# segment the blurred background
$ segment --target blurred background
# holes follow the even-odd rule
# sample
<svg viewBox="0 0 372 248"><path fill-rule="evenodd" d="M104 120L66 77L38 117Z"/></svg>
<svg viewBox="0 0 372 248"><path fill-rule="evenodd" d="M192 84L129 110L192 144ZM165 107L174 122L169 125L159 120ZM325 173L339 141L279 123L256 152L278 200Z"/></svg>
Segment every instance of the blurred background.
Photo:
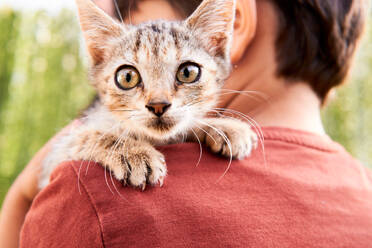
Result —
<svg viewBox="0 0 372 248"><path fill-rule="evenodd" d="M18 174L41 146L61 128L70 122L77 114L83 108L90 102L93 92L86 80L86 62L82 54L80 32L72 0L58 1L52 4L45 0L23 1L2 0L0 4L0 71L0 206L9 187ZM364 39L357 55L355 64L348 83L343 87L335 91L322 114L325 126L328 133L332 138L340 143L353 155L363 162L365 166L372 167L372 29L370 24L366 31ZM372 24L371 13L368 22Z"/></svg>

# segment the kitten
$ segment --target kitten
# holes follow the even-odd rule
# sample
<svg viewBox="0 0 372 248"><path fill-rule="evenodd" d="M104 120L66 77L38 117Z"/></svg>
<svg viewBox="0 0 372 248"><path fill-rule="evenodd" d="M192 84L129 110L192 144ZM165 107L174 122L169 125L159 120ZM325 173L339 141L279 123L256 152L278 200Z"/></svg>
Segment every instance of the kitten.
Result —
<svg viewBox="0 0 372 248"><path fill-rule="evenodd" d="M165 157L153 146L182 141L184 137L203 142L214 152L240 159L248 156L257 145L257 136L245 122L229 118L207 117L217 103L219 91L230 72L230 52L235 14L235 0L205 0L187 20L181 22L155 21L134 26L118 23L93 4L90 0L76 0L82 29L91 61L89 76L92 84L97 91L99 98L91 108L86 111L86 116L81 120L82 124L57 142L44 162L40 187L47 186L52 169L61 162L68 160L85 160L98 162L111 171L116 178L124 183L144 189L147 183L162 185L167 172Z"/></svg>

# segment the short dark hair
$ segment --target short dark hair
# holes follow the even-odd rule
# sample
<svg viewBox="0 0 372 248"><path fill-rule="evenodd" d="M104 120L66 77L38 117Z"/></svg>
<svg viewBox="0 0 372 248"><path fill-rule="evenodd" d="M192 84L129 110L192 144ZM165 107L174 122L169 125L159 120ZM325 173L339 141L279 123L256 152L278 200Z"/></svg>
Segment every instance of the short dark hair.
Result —
<svg viewBox="0 0 372 248"><path fill-rule="evenodd" d="M323 102L330 90L334 87L342 84L348 73L355 49L362 32L365 20L365 16L363 8L366 0L269 0L274 4L279 11L279 28L276 43L276 55L278 64L277 73L278 75L290 80L300 80L308 83ZM190 15L198 6L203 0L167 0L172 6L185 16ZM124 17L127 16L129 9L135 10L140 0L118 0L119 7Z"/></svg>
<svg viewBox="0 0 372 248"><path fill-rule="evenodd" d="M331 89L336 86L342 84L348 73L355 49L362 32L365 20L365 15L363 11L364 0L270 0L275 4L280 11L279 31L276 43L276 50L278 65L278 75L289 79L298 80L302 80L310 84L321 100L325 99Z"/></svg>

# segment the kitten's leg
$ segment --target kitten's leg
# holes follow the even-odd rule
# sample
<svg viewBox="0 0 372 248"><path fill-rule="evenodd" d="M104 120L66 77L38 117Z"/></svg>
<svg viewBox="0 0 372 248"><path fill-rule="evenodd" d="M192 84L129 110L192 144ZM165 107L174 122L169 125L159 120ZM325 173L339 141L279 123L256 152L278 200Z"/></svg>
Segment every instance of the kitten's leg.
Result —
<svg viewBox="0 0 372 248"><path fill-rule="evenodd" d="M104 134L98 131L91 131L83 131L79 133L65 145L66 149L58 149L53 153L60 152L68 154L69 160L79 160L94 161L99 163L113 173L114 177L124 183L122 184L127 184L144 189L147 183L154 185L158 183L162 184L167 172L164 156L151 145L145 141L141 140L136 140L130 137L126 137L121 139L114 135L108 134ZM57 153L54 157L58 157Z"/></svg>
<svg viewBox="0 0 372 248"><path fill-rule="evenodd" d="M195 129L197 135L199 139L207 145L214 153L218 153L230 158L231 154L234 159L242 159L249 156L251 154L252 150L257 148L258 144L258 138L256 133L252 130L250 125L242 121L236 119L224 118L207 118L199 122L204 124L202 128L197 131Z"/></svg>

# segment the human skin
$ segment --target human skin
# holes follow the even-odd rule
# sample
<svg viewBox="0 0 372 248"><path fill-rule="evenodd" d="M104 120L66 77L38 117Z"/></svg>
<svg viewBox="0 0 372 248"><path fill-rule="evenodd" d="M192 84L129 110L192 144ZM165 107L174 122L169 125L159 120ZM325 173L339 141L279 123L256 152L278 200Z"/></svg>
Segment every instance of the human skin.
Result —
<svg viewBox="0 0 372 248"><path fill-rule="evenodd" d="M255 92L260 95L252 93L251 97L244 94L224 94L218 107L232 109L248 115L253 118L261 126L271 126L293 128L323 135L324 131L320 116L321 102L309 86L303 82L290 82L276 75L275 42L278 19L275 8L266 0L237 0L237 12L235 26L233 47L231 53L231 58L234 65L232 73L225 85L225 89ZM18 247L18 237L25 215L38 191L37 182L42 161L50 149L52 141L44 146L34 157L19 176L10 189L4 202L0 219L0 247ZM134 24L146 21L159 19L178 20L183 18L164 0L145 0L140 3L138 11L132 11L126 21ZM115 9L110 0L96 0L97 4L113 16Z"/></svg>

